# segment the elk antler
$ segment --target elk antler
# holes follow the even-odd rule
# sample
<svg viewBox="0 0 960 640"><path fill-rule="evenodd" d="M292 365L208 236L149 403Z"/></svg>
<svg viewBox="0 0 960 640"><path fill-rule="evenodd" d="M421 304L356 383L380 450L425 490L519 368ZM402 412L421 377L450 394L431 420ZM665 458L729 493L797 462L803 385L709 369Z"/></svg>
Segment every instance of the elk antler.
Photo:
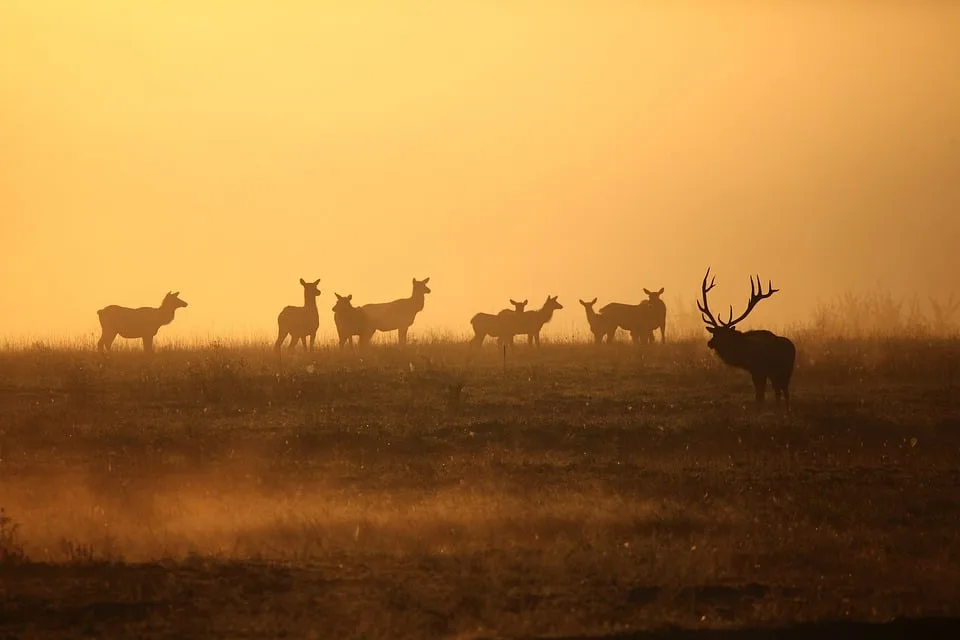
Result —
<svg viewBox="0 0 960 640"><path fill-rule="evenodd" d="M735 325L746 318L756 305L762 300L770 297L780 290L772 288L772 281L768 281L768 293L763 293L760 275L756 275L756 284L752 275L750 278L751 288L751 295L746 310L736 320L732 319L733 310L731 305L730 310L730 314L727 322L721 322L722 326L731 327Z"/></svg>
<svg viewBox="0 0 960 640"><path fill-rule="evenodd" d="M717 327L720 325L709 310L707 299L707 294L715 285L715 277L712 279L708 287L707 280L710 273L710 268L708 267L702 283L702 305L698 299L697 305L704 321L708 326Z"/></svg>

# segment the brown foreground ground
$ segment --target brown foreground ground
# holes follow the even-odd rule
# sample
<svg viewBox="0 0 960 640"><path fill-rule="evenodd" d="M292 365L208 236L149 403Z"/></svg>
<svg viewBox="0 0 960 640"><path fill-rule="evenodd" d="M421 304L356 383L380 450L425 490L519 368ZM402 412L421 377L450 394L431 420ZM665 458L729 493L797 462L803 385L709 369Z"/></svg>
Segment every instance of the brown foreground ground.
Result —
<svg viewBox="0 0 960 640"><path fill-rule="evenodd" d="M130 350L103 359L88 351L32 348L0 353L0 637L412 637L629 638L650 630L671 630L662 637L761 637L772 629L794 629L781 637L844 637L880 634L957 637L960 597L960 340L896 340L801 344L791 413L755 409L748 375L721 367L700 341L645 348L545 345L538 353L518 347L505 367L495 347L471 357L462 345L383 346L363 355L323 351L278 359L267 349L240 347L159 351L152 359ZM898 619L901 627L859 626Z"/></svg>

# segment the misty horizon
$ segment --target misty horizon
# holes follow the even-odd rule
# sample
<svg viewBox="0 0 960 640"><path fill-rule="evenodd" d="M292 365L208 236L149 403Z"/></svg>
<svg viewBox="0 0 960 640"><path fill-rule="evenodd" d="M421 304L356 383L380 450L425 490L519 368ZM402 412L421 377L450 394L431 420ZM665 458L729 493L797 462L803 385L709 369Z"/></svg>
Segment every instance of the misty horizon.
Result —
<svg viewBox="0 0 960 640"><path fill-rule="evenodd" d="M334 291L366 304L409 296L410 279L431 277L432 292L410 333L467 332L472 314L507 309L509 298L528 298L532 310L553 294L566 306L543 331L552 335L588 330L578 298L637 303L645 288L664 289L669 314L678 300L693 306L706 266L717 275L717 307L742 309L753 273L781 290L744 324L783 326L810 321L818 304L851 293L886 292L899 299L945 299L953 292L960 262L953 244L960 227L960 78L955 72L960 8L931 2L879 6L855 4L836 6L679 3L666 8L576 3L473 7L434 5L424 14L381 3L360 6L231 4L229 11L210 2L163 8L21 4L0 9L0 50L8 62L3 98L0 201L10 246L0 259L0 293L11 310L0 325L0 338L88 335L97 331L97 310L107 305L156 306L168 290L179 290L190 304L160 336L162 342L187 336L271 334L280 309L301 300L298 278L320 279L320 334L332 334Z"/></svg>

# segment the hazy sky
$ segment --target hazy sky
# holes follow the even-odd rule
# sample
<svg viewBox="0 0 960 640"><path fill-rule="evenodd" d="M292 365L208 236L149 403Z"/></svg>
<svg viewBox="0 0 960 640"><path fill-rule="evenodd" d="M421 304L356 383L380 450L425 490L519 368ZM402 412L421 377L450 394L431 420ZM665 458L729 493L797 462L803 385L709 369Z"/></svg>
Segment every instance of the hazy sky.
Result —
<svg viewBox="0 0 960 640"><path fill-rule="evenodd" d="M665 287L668 304L679 294L691 305L707 264L717 271L716 303L744 304L749 271L772 279L783 291L757 308L757 320L805 319L818 297L879 286L898 294L957 291L960 176L960 2L661 2L617 1L259 2L199 0L156 3L9 0L0 5L0 210L6 242L0 256L0 336L87 334L97 329L95 310L110 303L155 306L170 288L190 303L165 335L274 331L279 309L302 299L298 278L321 279L322 328L331 331L334 290L365 303L409 295L411 277L431 277L432 293L415 327L465 329L473 312L500 310L511 296L539 305L548 293L561 296L560 327L585 322L577 297L639 302L643 288Z"/></svg>

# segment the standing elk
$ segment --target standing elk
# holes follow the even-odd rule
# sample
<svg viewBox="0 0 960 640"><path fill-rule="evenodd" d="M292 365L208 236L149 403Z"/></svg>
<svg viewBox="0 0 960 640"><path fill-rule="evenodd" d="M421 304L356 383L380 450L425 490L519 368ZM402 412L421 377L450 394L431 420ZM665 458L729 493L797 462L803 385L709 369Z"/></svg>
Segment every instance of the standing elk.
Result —
<svg viewBox="0 0 960 640"><path fill-rule="evenodd" d="M304 298L304 306L286 306L278 316L278 337L274 346L275 350L279 352L283 342L288 335L292 338L288 348L293 351L298 341L302 342L304 349L307 349L307 340L309 336L309 350L313 350L317 331L319 326L319 316L316 299L321 293L318 288L319 278L313 282L308 282L301 278L300 283L303 288Z"/></svg>
<svg viewBox="0 0 960 640"><path fill-rule="evenodd" d="M548 296L541 308L533 311L526 311L516 315L519 323L517 335L528 335L528 345L540 347L540 333L544 325L552 319L554 311L563 309L563 307L558 301L558 296Z"/></svg>
<svg viewBox="0 0 960 640"><path fill-rule="evenodd" d="M102 333L98 343L98 351L102 353L105 348L108 352L117 335L130 339L142 338L144 352L153 352L153 340L161 326L167 325L173 321L176 309L189 306L186 302L178 298L180 292L167 292L159 308L147 307L132 308L115 305L110 305L97 311Z"/></svg>
<svg viewBox="0 0 960 640"><path fill-rule="evenodd" d="M666 307L660 298L663 288L655 292L643 289L649 298L637 304L615 303L610 303L601 308L599 313L609 317L616 323L616 327L630 332L632 342L636 344L640 343L649 344L654 341L653 331L658 328L661 330L661 343L665 340Z"/></svg>
<svg viewBox="0 0 960 640"><path fill-rule="evenodd" d="M334 313L334 319L338 334L339 344L341 351L347 342L353 347L353 336L363 336L365 324L363 313L360 308L352 306L352 294L345 296L335 293L337 300L336 304L331 308Z"/></svg>
<svg viewBox="0 0 960 640"><path fill-rule="evenodd" d="M473 316L470 322L475 334L469 343L473 346L480 346L487 336L497 338L498 345L502 346L506 343L512 345L514 336L520 333L519 316L523 314L528 303L527 298L521 302L510 299L510 303L514 306L514 309L504 309L496 314L478 313Z"/></svg>
<svg viewBox="0 0 960 640"><path fill-rule="evenodd" d="M580 304L584 306L588 322L590 329L594 336L595 344L602 344L604 337L608 338L606 343L610 344L617 328L617 324L613 317L598 313L594 309L597 299L596 297L589 302L579 299Z"/></svg>
<svg viewBox="0 0 960 640"><path fill-rule="evenodd" d="M752 330L741 332L734 326L745 319L760 301L770 297L780 290L772 288L772 282L768 282L768 291L763 293L760 277L756 277L756 283L751 275L751 294L745 312L734 320L732 305L727 322L717 321L709 309L706 294L715 287L715 277L707 282L710 272L708 267L702 283L702 302L696 302L708 332L712 334L707 346L715 351L725 364L748 371L752 376L758 405L764 402L766 382L770 378L778 405L782 394L787 408L789 409L789 385L796 357L795 345L788 339L766 330Z"/></svg>
<svg viewBox="0 0 960 640"><path fill-rule="evenodd" d="M360 307L364 315L365 325L359 340L360 345L367 344L376 331L386 332L396 330L398 334L398 345L406 345L407 332L414 322L417 314L425 307L425 295L432 292L427 285L430 278L422 280L412 279L412 292L410 297L383 303L369 303Z"/></svg>
<svg viewBox="0 0 960 640"><path fill-rule="evenodd" d="M648 306L646 310L652 325L651 331L659 328L661 335L661 344L665 343L666 306L661 297L664 291L663 286L657 291L651 291L645 288L643 290L648 297L648 300L641 303L642 306L645 302Z"/></svg>

